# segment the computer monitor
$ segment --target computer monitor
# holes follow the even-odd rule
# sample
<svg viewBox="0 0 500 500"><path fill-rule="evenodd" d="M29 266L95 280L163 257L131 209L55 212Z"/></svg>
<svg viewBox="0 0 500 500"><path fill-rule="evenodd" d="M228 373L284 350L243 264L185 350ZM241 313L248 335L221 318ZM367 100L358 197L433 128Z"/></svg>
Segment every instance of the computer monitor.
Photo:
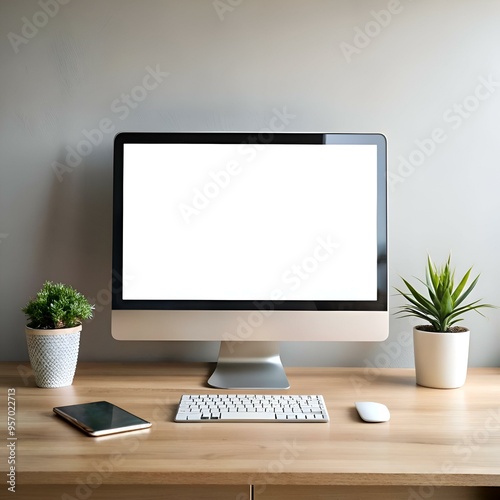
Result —
<svg viewBox="0 0 500 500"><path fill-rule="evenodd" d="M388 336L387 260L386 141L382 134L197 132L193 133L119 133L114 141L112 336L121 340L163 340L222 341L217 366L208 383L219 388L289 388L279 354L280 341L382 341Z"/></svg>

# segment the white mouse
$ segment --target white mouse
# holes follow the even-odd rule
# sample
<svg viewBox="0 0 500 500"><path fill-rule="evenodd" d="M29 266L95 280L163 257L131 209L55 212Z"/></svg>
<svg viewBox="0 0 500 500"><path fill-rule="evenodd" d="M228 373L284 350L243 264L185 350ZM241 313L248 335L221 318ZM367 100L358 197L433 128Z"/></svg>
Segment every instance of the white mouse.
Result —
<svg viewBox="0 0 500 500"><path fill-rule="evenodd" d="M390 413L387 407L381 403L371 402L355 402L355 406L358 413L362 420L366 422L372 423L387 422L390 418Z"/></svg>

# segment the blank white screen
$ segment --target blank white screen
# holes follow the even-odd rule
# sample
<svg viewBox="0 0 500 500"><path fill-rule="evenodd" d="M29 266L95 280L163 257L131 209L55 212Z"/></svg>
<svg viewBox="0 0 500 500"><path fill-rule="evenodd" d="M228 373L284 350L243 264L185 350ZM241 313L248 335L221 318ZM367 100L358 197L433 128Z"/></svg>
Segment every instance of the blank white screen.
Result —
<svg viewBox="0 0 500 500"><path fill-rule="evenodd" d="M128 300L274 300L278 297L290 300L377 300L377 149L375 145L298 145L160 144L124 144L123 233L123 299Z"/></svg>

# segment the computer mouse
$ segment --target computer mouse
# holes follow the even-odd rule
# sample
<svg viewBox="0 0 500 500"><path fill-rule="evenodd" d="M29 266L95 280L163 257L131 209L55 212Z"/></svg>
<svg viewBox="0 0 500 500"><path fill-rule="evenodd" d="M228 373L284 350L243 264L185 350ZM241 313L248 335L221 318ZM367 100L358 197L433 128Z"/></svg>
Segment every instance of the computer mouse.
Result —
<svg viewBox="0 0 500 500"><path fill-rule="evenodd" d="M355 406L358 413L361 419L366 422L373 423L387 422L390 418L390 413L388 409L384 404L373 402L355 402Z"/></svg>

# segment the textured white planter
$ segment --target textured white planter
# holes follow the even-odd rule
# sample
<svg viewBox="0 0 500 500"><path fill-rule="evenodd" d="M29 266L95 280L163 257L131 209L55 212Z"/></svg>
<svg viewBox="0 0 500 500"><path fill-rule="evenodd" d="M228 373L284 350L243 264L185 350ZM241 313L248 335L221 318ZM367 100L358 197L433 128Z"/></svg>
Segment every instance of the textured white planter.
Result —
<svg viewBox="0 0 500 500"><path fill-rule="evenodd" d="M457 388L464 385L467 374L469 346L470 331L441 333L424 331L414 327L413 332L416 379L417 384L426 387L445 389Z"/></svg>
<svg viewBox="0 0 500 500"><path fill-rule="evenodd" d="M36 385L45 388L52 388L68 386L72 384L76 368L79 350L80 334L82 326L80 325L76 327L50 330L42 329L33 329L26 326L26 337L31 365L34 373Z"/></svg>

